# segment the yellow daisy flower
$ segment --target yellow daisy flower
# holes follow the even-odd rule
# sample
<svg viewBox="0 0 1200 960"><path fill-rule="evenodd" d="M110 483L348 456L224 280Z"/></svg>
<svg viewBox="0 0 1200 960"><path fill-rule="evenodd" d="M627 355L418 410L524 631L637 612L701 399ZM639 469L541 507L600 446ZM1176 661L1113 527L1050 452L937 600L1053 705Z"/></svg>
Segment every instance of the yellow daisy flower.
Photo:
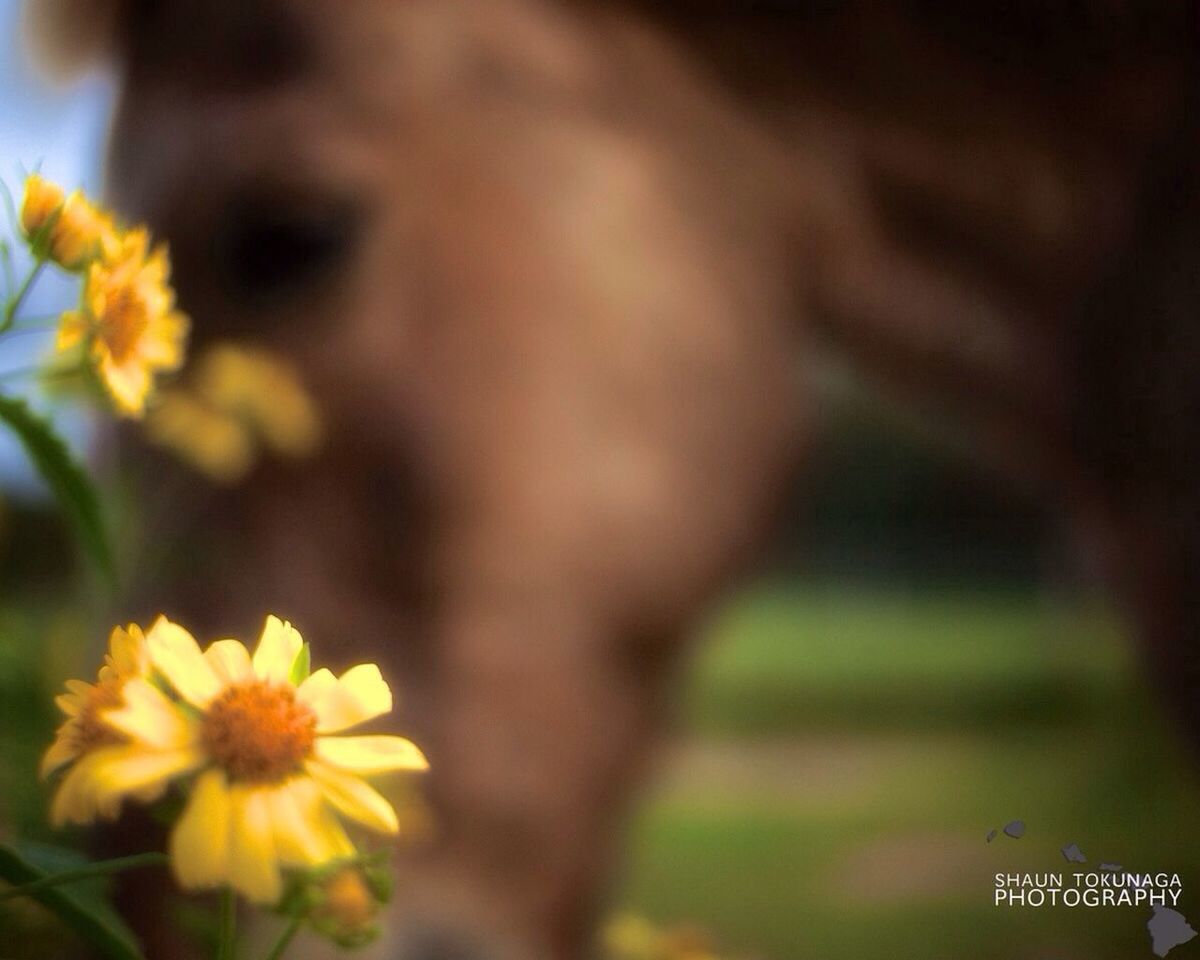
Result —
<svg viewBox="0 0 1200 960"><path fill-rule="evenodd" d="M129 624L126 628L114 627L109 638L109 652L94 684L73 680L66 682L67 692L56 698L56 703L67 718L58 729L55 740L41 760L41 773L44 778L66 767L71 766L56 794L51 811L51 820L58 825L67 822L89 823L98 816L113 817L117 811L117 803L98 804L98 798L87 788L93 759L96 755L110 756L124 748L127 738L104 721L102 711L121 706L125 684L133 679L147 676L151 670L146 640L138 624Z"/></svg>
<svg viewBox="0 0 1200 960"><path fill-rule="evenodd" d="M335 736L392 710L392 695L375 664L358 665L338 677L322 668L297 683L292 670L306 651L298 631L272 615L267 621L253 656L236 640L218 640L203 652L189 632L162 617L147 638L152 666L179 697L177 702L147 680L134 680L125 685L123 706L104 712L104 720L137 743L138 753L90 770L100 804L160 786L183 773L198 772L186 806L171 835L169 851L175 876L184 888L232 887L254 902L275 903L281 895L281 867L312 868L354 855L354 848L334 812L373 830L393 835L399 827L395 810L363 777L392 771L426 769L427 761L412 741L396 736Z"/></svg>
<svg viewBox="0 0 1200 960"><path fill-rule="evenodd" d="M67 351L82 343L87 344L101 379L121 413L134 417L141 416L155 373L175 370L182 362L188 326L187 316L175 309L174 294L168 282L169 266L166 248L160 245L150 252L148 233L140 227L105 243L104 254L89 267L84 290L84 310L63 313L56 343L58 351Z"/></svg>
<svg viewBox="0 0 1200 960"><path fill-rule="evenodd" d="M116 234L112 217L92 204L79 190L64 197L63 189L34 173L27 178L21 212L21 225L28 239L38 242L36 250L69 271L79 271L91 260L98 256L103 248L115 240Z"/></svg>

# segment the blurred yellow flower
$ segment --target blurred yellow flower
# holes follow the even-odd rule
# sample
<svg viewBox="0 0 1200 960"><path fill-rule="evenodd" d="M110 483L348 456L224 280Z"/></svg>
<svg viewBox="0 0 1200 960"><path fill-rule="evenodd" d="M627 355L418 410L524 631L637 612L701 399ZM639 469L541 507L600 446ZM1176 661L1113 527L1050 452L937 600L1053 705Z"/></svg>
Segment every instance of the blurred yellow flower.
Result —
<svg viewBox="0 0 1200 960"><path fill-rule="evenodd" d="M240 418L259 435L269 450L284 456L302 457L310 455L319 443L321 432L320 420L313 402L292 367L280 357L263 349L221 342L211 347L197 365L195 380L197 393L215 409Z"/></svg>
<svg viewBox="0 0 1200 960"><path fill-rule="evenodd" d="M603 931L603 941L606 953L613 960L658 960L659 932L646 918L629 914L621 914L610 920Z"/></svg>
<svg viewBox="0 0 1200 960"><path fill-rule="evenodd" d="M87 823L99 816L111 818L118 811L116 802L99 806L97 797L88 789L89 773L94 757L122 748L128 739L102 719L102 711L121 706L124 686L132 679L147 676L151 670L146 640L139 626L130 623L126 628L114 627L109 638L109 652L94 684L72 679L66 683L67 692L56 698L56 703L67 718L58 729L55 740L41 760L41 772L44 777L72 764L56 794L51 811L51 820L57 824L68 822Z"/></svg>
<svg viewBox="0 0 1200 960"><path fill-rule="evenodd" d="M416 744L397 736L333 736L392 710L392 695L375 664L359 665L336 677L326 668L307 675L307 648L291 624L269 616L253 656L238 640L218 640L202 652L194 638L180 626L160 617L146 638L150 661L161 683L136 678L124 684L122 705L102 712L102 720L128 738L130 753L90 767L88 789L102 810L117 804L122 797L159 789L176 777L198 771L185 808L171 834L169 851L175 876L186 889L230 886L254 902L275 903L282 892L281 867L312 868L354 855L355 850L334 812L382 834L398 831L395 809L362 777L393 771L423 771L428 764Z"/></svg>
<svg viewBox="0 0 1200 960"><path fill-rule="evenodd" d="M174 308L174 294L168 282L169 266L165 246L150 251L148 233L140 227L105 244L104 254L90 265L85 283L82 310L63 313L56 343L58 351L67 351L82 343L88 348L99 375L120 413L134 417L141 415L156 373L173 371L182 363L188 323L186 316Z"/></svg>
<svg viewBox="0 0 1200 960"><path fill-rule="evenodd" d="M157 403L148 410L146 421L147 437L154 443L172 450L211 479L219 483L235 483L246 475L254 464L256 452L253 440L245 426L241 421L212 409L187 389L175 388L162 392Z"/></svg>
<svg viewBox="0 0 1200 960"><path fill-rule="evenodd" d="M611 919L603 932L604 955L609 960L719 960L705 933L695 926L680 926L664 929L658 928L643 917L623 913Z"/></svg>
<svg viewBox="0 0 1200 960"><path fill-rule="evenodd" d="M231 483L242 479L254 465L260 445L281 456L299 458L315 453L321 437L321 423L317 408L290 364L267 350L221 342L209 348L196 362L188 383L165 392L147 414L147 434L150 440L173 451L216 482Z"/></svg>
<svg viewBox="0 0 1200 960"><path fill-rule="evenodd" d="M27 177L20 218L22 227L27 237L34 245L35 253L47 257L69 271L78 271L100 254L103 248L116 240L116 233L111 215L97 208L78 190L64 197L63 189L36 174Z"/></svg>

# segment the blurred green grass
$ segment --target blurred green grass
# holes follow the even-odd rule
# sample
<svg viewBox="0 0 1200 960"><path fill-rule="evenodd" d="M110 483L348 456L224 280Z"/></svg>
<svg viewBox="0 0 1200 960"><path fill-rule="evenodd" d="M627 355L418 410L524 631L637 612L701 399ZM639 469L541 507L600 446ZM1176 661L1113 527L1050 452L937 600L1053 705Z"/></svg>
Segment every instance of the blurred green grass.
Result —
<svg viewBox="0 0 1200 960"><path fill-rule="evenodd" d="M665 923L694 919L740 955L831 960L857 958L1150 958L1146 909L995 908L991 901L994 872L1069 870L1059 849L1076 841L1095 867L1102 859L1135 868L1177 870L1185 881L1181 909L1197 924L1200 900L1188 884L1200 881L1196 778L1142 683L1116 619L1100 603L1028 592L849 590L771 586L749 592L720 616L694 667L672 759L636 815L621 906ZM987 832L1019 817L1029 825L1026 837L985 842ZM1173 957L1200 956L1199 939L1171 953Z"/></svg>
<svg viewBox="0 0 1200 960"><path fill-rule="evenodd" d="M1195 832L1198 782L1136 672L1131 651L1113 614L1097 601L1016 589L1001 591L823 587L775 583L746 592L719 616L692 666L668 763L634 816L621 906L665 923L694 921L710 928L733 955L785 960L792 958L922 960L1133 960L1151 957L1144 910L997 909L991 905L992 876L996 871L1068 870L1059 848L1076 841L1090 858L1184 875L1183 911L1197 925L1200 899L1188 884L1200 882L1200 840ZM29 606L0 614L0 822L27 837L55 839L45 828L45 793L32 772L55 722L51 698L64 677L86 673L78 625ZM985 843L986 832L1019 817L1029 824L1025 838ZM1200 957L1199 939L1171 953L1172 960Z"/></svg>

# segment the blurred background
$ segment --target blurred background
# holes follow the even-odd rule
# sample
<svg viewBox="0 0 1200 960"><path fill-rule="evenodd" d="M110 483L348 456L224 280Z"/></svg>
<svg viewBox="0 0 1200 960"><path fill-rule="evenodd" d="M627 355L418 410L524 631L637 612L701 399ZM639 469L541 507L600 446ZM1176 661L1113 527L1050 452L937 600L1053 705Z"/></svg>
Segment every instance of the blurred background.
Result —
<svg viewBox="0 0 1200 960"><path fill-rule="evenodd" d="M714 620L682 692L663 767L638 806L615 906L663 924L700 924L733 956L851 958L1130 958L1150 955L1144 910L996 909L990 902L994 872L1065 869L1060 847L1076 842L1095 865L1102 860L1184 874L1183 913L1200 922L1197 833L1198 780L1143 682L1116 612L1078 572L1081 565L1052 516L851 387L846 389L767 562ZM50 702L63 677L88 673L99 638L80 631L84 596L68 538L14 449L3 439L0 455L0 833L49 838L34 766L56 723ZM111 88L102 77L57 91L36 80L18 47L18 0L0 0L0 173L13 191L33 166L64 184L96 190ZM985 837L1016 818L1029 827L1021 840ZM28 354L0 356L0 370L28 363ZM88 427L80 422L72 434L85 447ZM39 310L60 310L51 290ZM1200 955L1196 942L1176 955Z"/></svg>

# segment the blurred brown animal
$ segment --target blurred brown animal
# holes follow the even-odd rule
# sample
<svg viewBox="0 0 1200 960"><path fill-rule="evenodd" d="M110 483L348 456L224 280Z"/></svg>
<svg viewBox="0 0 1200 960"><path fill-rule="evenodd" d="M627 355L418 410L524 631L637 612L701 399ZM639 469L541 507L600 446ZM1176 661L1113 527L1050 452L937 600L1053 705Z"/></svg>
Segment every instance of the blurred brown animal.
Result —
<svg viewBox="0 0 1200 960"><path fill-rule="evenodd" d="M759 543L816 414L804 364L829 351L971 437L980 455L1059 502L1096 540L1142 631L1149 666L1188 732L1200 731L1195 643L1200 532L1193 425L1197 421L1196 32L1185 3L897 3L541 0L111 0L42 0L43 24L106 41L122 79L109 171L116 201L171 239L182 302L197 319L196 340L248 334L292 355L319 396L332 429L326 454L300 471L265 473L236 493L209 500L160 579L141 579L142 602L217 632L247 632L266 608L287 614L328 651L390 659L432 763L440 842L402 875L408 922L394 950L403 957L579 957L603 895L624 803L657 729L673 669L697 620Z"/></svg>

